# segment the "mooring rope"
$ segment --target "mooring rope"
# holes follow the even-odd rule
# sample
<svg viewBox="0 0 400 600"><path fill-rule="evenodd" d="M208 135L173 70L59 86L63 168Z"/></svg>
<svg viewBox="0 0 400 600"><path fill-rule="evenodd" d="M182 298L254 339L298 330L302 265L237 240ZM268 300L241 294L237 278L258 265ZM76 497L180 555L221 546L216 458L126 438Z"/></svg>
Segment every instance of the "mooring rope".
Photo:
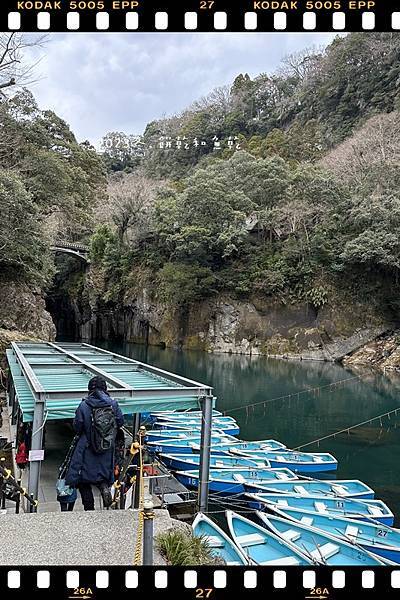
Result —
<svg viewBox="0 0 400 600"><path fill-rule="evenodd" d="M144 512L143 508L144 498L144 489L143 466L143 437L141 433L139 433L139 464L140 478L139 483L140 487L139 510L138 516L139 516L138 530L135 550L134 563L135 566L139 566L142 561L142 548L143 542L144 520Z"/></svg>
<svg viewBox="0 0 400 600"><path fill-rule="evenodd" d="M247 410L254 407L265 405L280 400L290 399L295 397L300 398L301 395L319 392L320 391L329 388L334 391L339 385L358 380L359 382L361 379L361 375L341 380L328 384L314 388L312 388L295 392L282 396L277 397L251 404L243 405L239 407L227 409L222 412L226 416L231 413L243 410Z"/></svg>
<svg viewBox="0 0 400 600"><path fill-rule="evenodd" d="M293 449L296 451L314 444L318 444L322 441L327 439L334 438L339 435L345 433L350 434L350 431L357 428L367 424L370 424L375 421L380 420L381 428L383 425L381 420L387 417L390 421L390 416L393 415L397 416L400 411L400 407L388 412L366 420L357 424L335 432L332 434L327 435L302 445Z"/></svg>

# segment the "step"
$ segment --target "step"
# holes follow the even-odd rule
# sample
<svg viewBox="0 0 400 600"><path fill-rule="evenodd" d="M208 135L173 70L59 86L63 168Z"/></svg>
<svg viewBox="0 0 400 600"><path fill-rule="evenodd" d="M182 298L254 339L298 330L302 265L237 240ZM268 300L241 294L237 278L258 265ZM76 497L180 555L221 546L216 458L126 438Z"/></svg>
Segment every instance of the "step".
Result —
<svg viewBox="0 0 400 600"><path fill-rule="evenodd" d="M0 565L49 565L53 566L62 565L70 566L89 565L132 565L135 553L139 519L137 511L114 511L75 512L69 513L53 512L33 514L23 513L19 515L9 514L1 515L1 538L7 542L0 544ZM154 522L154 536L177 525L166 510L156 510ZM160 555L155 551L155 564L165 564Z"/></svg>

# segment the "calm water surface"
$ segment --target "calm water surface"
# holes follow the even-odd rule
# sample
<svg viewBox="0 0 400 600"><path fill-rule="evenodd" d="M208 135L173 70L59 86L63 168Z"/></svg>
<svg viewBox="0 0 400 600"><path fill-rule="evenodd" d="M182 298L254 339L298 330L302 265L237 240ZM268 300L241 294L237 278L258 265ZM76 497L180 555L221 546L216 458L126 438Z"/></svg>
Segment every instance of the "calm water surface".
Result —
<svg viewBox="0 0 400 600"><path fill-rule="evenodd" d="M151 364L212 386L218 399L217 408L235 417L240 425L242 439L251 440L274 438L293 448L387 412L400 406L400 376L389 377L368 372L357 379L335 385L330 385L360 375L335 364L323 363L281 361L259 357L216 355L199 352L181 352L153 347L97 341L93 344ZM382 426L379 421L322 442L319 447L315 444L304 450L332 452L339 461L338 478L351 478L360 479L375 489L377 497L383 498L400 517L400 412L397 418L383 419ZM318 391L307 391L326 386ZM254 407L248 405L260 404Z"/></svg>

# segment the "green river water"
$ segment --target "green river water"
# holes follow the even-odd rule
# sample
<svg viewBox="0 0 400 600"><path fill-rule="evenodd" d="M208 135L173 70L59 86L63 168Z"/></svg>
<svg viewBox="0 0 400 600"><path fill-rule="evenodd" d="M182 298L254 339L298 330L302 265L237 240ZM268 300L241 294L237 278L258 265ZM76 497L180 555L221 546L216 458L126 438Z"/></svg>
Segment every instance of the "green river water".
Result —
<svg viewBox="0 0 400 600"><path fill-rule="evenodd" d="M400 376L387 377L376 373L356 373L336 364L312 362L296 362L237 355L219 355L190 351L177 351L152 347L96 341L93 344L213 386L218 399L217 408L235 417L241 428L240 437L245 440L276 439L293 448L400 407ZM360 479L376 490L376 496L388 503L396 515L400 515L400 410L398 417L367 424L352 431L313 445L304 450L330 452L339 460L338 479Z"/></svg>

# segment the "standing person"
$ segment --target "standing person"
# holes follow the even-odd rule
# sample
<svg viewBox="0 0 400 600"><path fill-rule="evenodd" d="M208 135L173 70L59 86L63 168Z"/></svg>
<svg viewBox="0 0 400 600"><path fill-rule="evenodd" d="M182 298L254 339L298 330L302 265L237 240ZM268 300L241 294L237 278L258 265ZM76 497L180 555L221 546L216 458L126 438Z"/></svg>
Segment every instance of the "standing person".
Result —
<svg viewBox="0 0 400 600"><path fill-rule="evenodd" d="M96 485L99 489L103 499L104 506L109 507L112 503L112 496L110 488L114 480L114 467L115 441L118 429L122 427L124 419L118 403L109 396L105 379L98 376L90 380L88 386L89 396L83 399L76 411L74 422L74 428L79 437L65 480L67 485L73 486L79 489L85 511L94 510L94 500L92 485Z"/></svg>

